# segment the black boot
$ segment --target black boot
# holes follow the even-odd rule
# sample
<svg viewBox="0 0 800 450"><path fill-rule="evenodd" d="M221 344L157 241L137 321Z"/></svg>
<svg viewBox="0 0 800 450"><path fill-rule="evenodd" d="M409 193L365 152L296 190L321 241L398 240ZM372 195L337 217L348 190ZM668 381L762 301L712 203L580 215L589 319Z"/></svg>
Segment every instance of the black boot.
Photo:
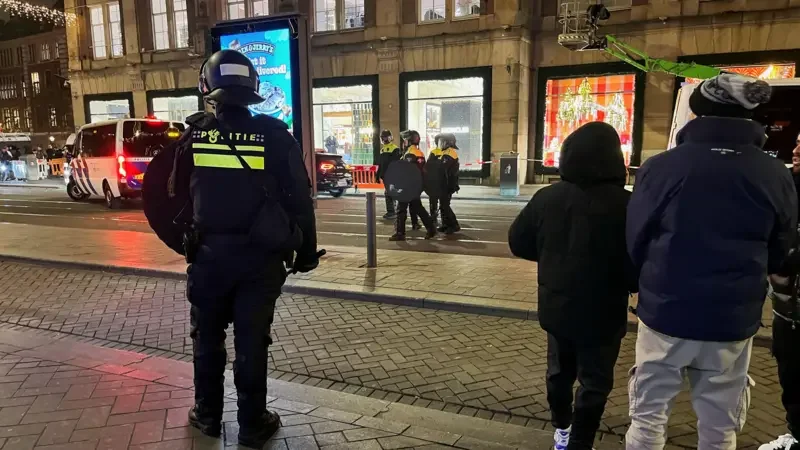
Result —
<svg viewBox="0 0 800 450"><path fill-rule="evenodd" d="M267 410L260 420L252 424L240 424L240 429L238 437L238 442L240 446L257 449L261 449L268 440L277 432L281 425L280 416L276 413Z"/></svg>
<svg viewBox="0 0 800 450"><path fill-rule="evenodd" d="M191 426L197 429L203 434L210 437L217 438L221 436L221 417L218 418L206 409L196 404L189 412L188 415L189 422Z"/></svg>
<svg viewBox="0 0 800 450"><path fill-rule="evenodd" d="M405 241L406 239L405 233L401 233L397 232L390 237L389 240L391 242Z"/></svg>
<svg viewBox="0 0 800 450"><path fill-rule="evenodd" d="M433 239L436 235L437 233L436 229L432 227L433 228L428 229L426 233L425 238L427 240Z"/></svg>

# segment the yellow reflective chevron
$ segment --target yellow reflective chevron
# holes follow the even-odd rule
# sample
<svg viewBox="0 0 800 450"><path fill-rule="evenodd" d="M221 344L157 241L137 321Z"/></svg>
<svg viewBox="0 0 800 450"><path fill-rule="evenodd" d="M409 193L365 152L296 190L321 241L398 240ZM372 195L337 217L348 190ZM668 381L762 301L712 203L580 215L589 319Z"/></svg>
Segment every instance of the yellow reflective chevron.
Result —
<svg viewBox="0 0 800 450"><path fill-rule="evenodd" d="M230 169L244 169L239 159L234 155L204 154L206 153L195 153L193 156L195 167L221 168ZM264 170L264 158L259 156L242 156L250 168L256 170Z"/></svg>
<svg viewBox="0 0 800 450"><path fill-rule="evenodd" d="M230 147L226 144L221 144L203 143L193 143L192 146L193 149L204 150L217 150L230 151ZM264 146L246 145L236 145L235 148L239 151L245 151L262 152L265 150Z"/></svg>

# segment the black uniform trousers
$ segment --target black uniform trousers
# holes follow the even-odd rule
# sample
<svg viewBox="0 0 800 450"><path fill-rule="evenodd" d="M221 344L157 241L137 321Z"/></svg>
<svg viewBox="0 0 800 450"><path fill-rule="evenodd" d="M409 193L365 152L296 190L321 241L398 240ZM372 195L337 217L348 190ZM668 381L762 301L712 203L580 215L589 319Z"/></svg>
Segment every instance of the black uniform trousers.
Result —
<svg viewBox="0 0 800 450"><path fill-rule="evenodd" d="M188 269L188 298L191 304L191 336L194 348L195 399L197 404L215 420L222 417L224 390L224 372L227 361L226 342L226 328L233 322L235 355L234 368L234 380L238 395L238 419L241 426L257 426L266 409L268 347L271 343L270 332L275 306L287 275L281 257L266 254L253 246L247 236L216 235L203 237L195 262Z"/></svg>
<svg viewBox="0 0 800 450"><path fill-rule="evenodd" d="M435 227L430 216L423 206L421 200L418 198L409 202L398 202L398 211L396 223L396 233L401 234L405 234L405 226L408 212L410 209L412 216L412 222L415 215L421 219L424 226L427 230L433 230Z"/></svg>
<svg viewBox="0 0 800 450"><path fill-rule="evenodd" d="M441 216L442 227L450 229L456 229L460 228L458 221L451 206L452 194L446 194L439 199L440 204Z"/></svg>
<svg viewBox="0 0 800 450"><path fill-rule="evenodd" d="M773 324L773 354L777 360L779 380L782 388L782 402L786 412L786 418L789 430L796 439L800 440L800 323L793 329L790 321L775 317Z"/></svg>
<svg viewBox="0 0 800 450"><path fill-rule="evenodd" d="M431 196L429 199L430 214L432 218L432 221L436 227L439 220L439 211L440 213L439 204L439 198Z"/></svg>
<svg viewBox="0 0 800 450"><path fill-rule="evenodd" d="M568 450L591 450L598 429L608 397L613 388L614 380L614 368L621 348L621 339L615 338L607 342L586 344L548 334L548 364L546 376L547 396L551 412L552 425L556 428L564 429L572 427ZM573 411L573 388L576 378L579 382Z"/></svg>
<svg viewBox="0 0 800 450"><path fill-rule="evenodd" d="M391 198L388 189L386 189L384 195L385 200L386 214L391 215L397 214L396 213L396 209L395 200Z"/></svg>

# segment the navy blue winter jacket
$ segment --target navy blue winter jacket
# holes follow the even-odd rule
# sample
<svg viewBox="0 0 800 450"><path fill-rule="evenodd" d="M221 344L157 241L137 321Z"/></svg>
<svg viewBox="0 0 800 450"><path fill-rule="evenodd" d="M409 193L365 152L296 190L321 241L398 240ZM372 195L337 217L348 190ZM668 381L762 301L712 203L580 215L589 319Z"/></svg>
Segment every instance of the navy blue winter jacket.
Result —
<svg viewBox="0 0 800 450"><path fill-rule="evenodd" d="M767 274L778 271L789 250L797 219L798 205L793 180L782 162L764 153L761 148L766 138L762 127L756 122L744 119L701 117L689 122L679 134L677 147L649 159L637 173L635 188L629 204L626 228L628 250L634 264L640 270L639 317L649 328L672 337L704 341L732 342L748 339L758 331L767 289Z"/></svg>

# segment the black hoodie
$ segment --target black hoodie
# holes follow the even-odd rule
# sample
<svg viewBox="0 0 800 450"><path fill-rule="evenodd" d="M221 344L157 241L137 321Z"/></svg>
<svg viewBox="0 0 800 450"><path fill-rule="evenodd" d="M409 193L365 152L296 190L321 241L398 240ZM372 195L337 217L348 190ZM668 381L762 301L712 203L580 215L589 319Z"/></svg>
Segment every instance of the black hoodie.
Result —
<svg viewBox="0 0 800 450"><path fill-rule="evenodd" d="M538 312L542 328L556 336L589 343L620 338L625 334L629 293L637 291L637 284L626 249L625 236L626 209L630 194L625 188L626 171L618 134L609 124L593 122L580 127L563 142L560 162L561 182L537 191L509 229L509 246L515 256L538 262L539 300Z"/></svg>

